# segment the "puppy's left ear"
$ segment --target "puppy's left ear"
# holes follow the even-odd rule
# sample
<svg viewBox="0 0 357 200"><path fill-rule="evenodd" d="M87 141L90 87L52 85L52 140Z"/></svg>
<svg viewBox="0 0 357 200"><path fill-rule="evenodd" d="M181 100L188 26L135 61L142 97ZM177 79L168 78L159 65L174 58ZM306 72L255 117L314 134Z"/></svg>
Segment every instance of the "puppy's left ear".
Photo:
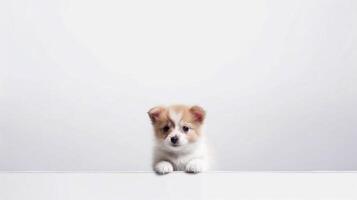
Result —
<svg viewBox="0 0 357 200"><path fill-rule="evenodd" d="M202 107L198 106L193 106L190 108L190 112L191 112L193 116L195 121L199 123L203 123L204 119L205 119L206 113L204 109Z"/></svg>

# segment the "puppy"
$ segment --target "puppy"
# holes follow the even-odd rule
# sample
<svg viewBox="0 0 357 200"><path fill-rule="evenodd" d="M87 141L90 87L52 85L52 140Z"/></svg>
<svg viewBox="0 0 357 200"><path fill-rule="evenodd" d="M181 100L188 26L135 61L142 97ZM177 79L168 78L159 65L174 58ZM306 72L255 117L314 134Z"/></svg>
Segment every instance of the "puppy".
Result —
<svg viewBox="0 0 357 200"><path fill-rule="evenodd" d="M159 174L166 174L175 171L185 171L189 173L198 173L207 169L206 156L206 145L204 141L204 136L202 132L202 127L206 114L202 107L196 106L174 105L169 107L159 106L149 109L148 114L151 120L154 129L155 137L155 142L153 160L153 170Z"/></svg>

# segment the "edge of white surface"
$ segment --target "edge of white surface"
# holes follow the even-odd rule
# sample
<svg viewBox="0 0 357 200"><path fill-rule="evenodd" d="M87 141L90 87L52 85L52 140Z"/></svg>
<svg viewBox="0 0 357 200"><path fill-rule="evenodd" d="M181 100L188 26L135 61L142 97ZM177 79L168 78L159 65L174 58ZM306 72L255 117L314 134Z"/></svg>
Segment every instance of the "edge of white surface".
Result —
<svg viewBox="0 0 357 200"><path fill-rule="evenodd" d="M155 173L152 171L105 171L87 170L83 170L79 171L0 171L0 174L7 173ZM306 174L313 173L357 173L357 171L207 171L201 173L205 174L220 173L308 173ZM176 171L172 173L184 173L186 172L180 171Z"/></svg>
<svg viewBox="0 0 357 200"><path fill-rule="evenodd" d="M13 172L0 172L0 199L13 200L56 200L60 199L73 200L83 199L90 200L104 199L109 200L132 199L185 200L231 200L241 199L258 200L284 200L288 199L299 200L357 200L357 171L210 171L196 175L186 174L180 171L168 175L160 176L150 171L23 171Z"/></svg>

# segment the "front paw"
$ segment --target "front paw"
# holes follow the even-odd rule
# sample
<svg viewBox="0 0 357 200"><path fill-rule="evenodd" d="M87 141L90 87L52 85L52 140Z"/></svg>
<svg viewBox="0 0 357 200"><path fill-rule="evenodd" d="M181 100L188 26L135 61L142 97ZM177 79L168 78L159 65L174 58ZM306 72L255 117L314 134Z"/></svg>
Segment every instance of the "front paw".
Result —
<svg viewBox="0 0 357 200"><path fill-rule="evenodd" d="M161 161L157 163L156 163L154 167L154 169L156 173L161 175L171 173L169 172L173 172L173 167L171 163L166 161Z"/></svg>
<svg viewBox="0 0 357 200"><path fill-rule="evenodd" d="M193 160L188 163L187 164L185 168L185 171L188 173L198 173L203 171L204 169L204 162L201 160L196 159L198 160Z"/></svg>

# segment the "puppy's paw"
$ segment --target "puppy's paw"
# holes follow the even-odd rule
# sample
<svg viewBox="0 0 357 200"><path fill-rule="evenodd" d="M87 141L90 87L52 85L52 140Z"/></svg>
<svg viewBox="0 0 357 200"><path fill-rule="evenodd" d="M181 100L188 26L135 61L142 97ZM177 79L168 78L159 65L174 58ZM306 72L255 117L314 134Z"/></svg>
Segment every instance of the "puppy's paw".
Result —
<svg viewBox="0 0 357 200"><path fill-rule="evenodd" d="M205 168L204 161L197 159L193 160L190 160L192 161L188 162L185 168L185 171L188 173L198 173L204 171Z"/></svg>
<svg viewBox="0 0 357 200"><path fill-rule="evenodd" d="M161 161L157 163L156 163L154 167L154 169L156 173L161 175L171 173L169 172L173 172L173 167L171 163L166 161Z"/></svg>

